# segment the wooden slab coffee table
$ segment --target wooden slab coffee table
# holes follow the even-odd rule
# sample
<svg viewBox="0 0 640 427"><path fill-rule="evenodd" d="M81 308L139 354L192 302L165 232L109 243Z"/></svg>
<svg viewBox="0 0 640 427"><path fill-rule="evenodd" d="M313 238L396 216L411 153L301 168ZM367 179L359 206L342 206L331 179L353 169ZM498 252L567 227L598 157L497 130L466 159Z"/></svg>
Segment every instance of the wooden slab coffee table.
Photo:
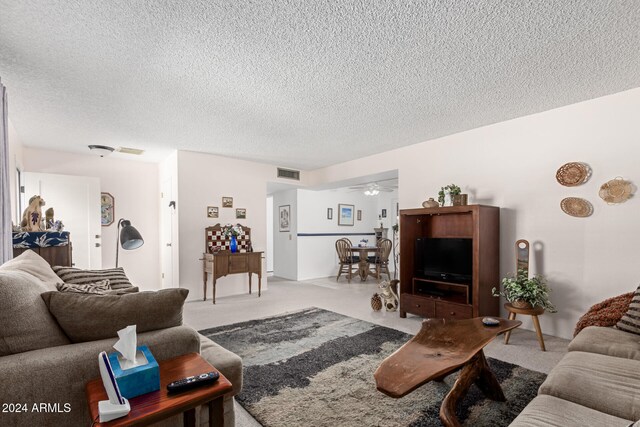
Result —
<svg viewBox="0 0 640 427"><path fill-rule="evenodd" d="M500 319L500 325L491 327L483 325L482 318L459 320L429 319L423 321L422 327L416 336L382 362L374 374L378 390L394 398L401 398L429 381L442 381L448 375L462 369L451 390L444 399L440 411L440 418L445 426L461 426L455 415L456 405L466 394L474 382L489 399L500 401L506 401L500 385L488 366L482 349L497 336L521 325L521 321Z"/></svg>

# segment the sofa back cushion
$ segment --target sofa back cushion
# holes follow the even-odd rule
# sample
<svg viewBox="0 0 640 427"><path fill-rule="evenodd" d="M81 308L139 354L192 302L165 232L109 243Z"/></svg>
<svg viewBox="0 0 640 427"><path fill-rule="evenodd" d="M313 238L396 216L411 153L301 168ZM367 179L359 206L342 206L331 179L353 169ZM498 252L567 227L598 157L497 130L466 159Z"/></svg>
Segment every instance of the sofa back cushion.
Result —
<svg viewBox="0 0 640 427"><path fill-rule="evenodd" d="M632 298L627 311L616 325L617 328L624 331L636 334L640 334L640 286L638 286Z"/></svg>
<svg viewBox="0 0 640 427"><path fill-rule="evenodd" d="M50 290L55 290L58 283L62 283L62 281L55 273L49 264L38 254L31 250L27 250L15 258L8 261L0 266L0 271L20 271L29 274L39 280Z"/></svg>
<svg viewBox="0 0 640 427"><path fill-rule="evenodd" d="M2 268L0 272L0 356L4 356L39 349L69 344L70 342L49 312L46 305L42 299L41 294L50 290L48 286L31 274L23 271L14 271Z"/></svg>
<svg viewBox="0 0 640 427"><path fill-rule="evenodd" d="M84 342L108 338L117 337L117 331L129 325L137 325L136 331L140 333L182 325L182 317L183 305L188 293L187 289L166 289L155 292L141 292L118 295L94 295L63 292L47 292L42 294L42 298L61 327L72 342Z"/></svg>
<svg viewBox="0 0 640 427"><path fill-rule="evenodd" d="M126 275L122 267L98 270L87 270L76 268L60 266L54 266L53 270L61 280L66 283L83 285L98 282L104 280L108 280L112 290L132 287L133 286Z"/></svg>

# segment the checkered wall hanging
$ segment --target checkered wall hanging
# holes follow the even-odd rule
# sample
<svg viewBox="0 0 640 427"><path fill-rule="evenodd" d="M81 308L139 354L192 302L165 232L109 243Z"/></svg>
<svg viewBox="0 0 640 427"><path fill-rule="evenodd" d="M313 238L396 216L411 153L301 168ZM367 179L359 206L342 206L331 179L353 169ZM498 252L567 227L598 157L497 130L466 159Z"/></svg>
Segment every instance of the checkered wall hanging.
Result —
<svg viewBox="0 0 640 427"><path fill-rule="evenodd" d="M230 251L230 239L224 236L222 230L223 227L219 224L205 228L205 238L206 252L211 253L223 250ZM239 252L242 250L246 251L249 246L251 238L251 228L243 226L239 224L242 230L236 238Z"/></svg>

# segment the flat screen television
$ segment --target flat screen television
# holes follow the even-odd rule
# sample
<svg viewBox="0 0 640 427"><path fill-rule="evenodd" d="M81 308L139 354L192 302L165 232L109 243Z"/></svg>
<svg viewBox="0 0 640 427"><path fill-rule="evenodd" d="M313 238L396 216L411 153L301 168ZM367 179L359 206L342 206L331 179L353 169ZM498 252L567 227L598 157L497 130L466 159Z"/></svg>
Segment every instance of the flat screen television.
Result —
<svg viewBox="0 0 640 427"><path fill-rule="evenodd" d="M426 279L458 283L470 283L472 279L473 258L472 239L466 238L417 238L415 252L415 276Z"/></svg>

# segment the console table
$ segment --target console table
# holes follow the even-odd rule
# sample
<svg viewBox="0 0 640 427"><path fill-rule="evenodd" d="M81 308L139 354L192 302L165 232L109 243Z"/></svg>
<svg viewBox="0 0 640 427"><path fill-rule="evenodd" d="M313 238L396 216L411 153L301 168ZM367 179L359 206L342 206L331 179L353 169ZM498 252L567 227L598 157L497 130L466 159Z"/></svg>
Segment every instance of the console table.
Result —
<svg viewBox="0 0 640 427"><path fill-rule="evenodd" d="M232 253L229 251L221 251L213 254L209 253L203 253L203 288L204 292L202 300L206 301L208 274L211 274L213 278L213 304L215 304L216 298L216 283L218 278L231 274L248 273L249 279L249 294L252 294L252 273L258 274L258 296L261 296L262 257L263 252L240 252Z"/></svg>

